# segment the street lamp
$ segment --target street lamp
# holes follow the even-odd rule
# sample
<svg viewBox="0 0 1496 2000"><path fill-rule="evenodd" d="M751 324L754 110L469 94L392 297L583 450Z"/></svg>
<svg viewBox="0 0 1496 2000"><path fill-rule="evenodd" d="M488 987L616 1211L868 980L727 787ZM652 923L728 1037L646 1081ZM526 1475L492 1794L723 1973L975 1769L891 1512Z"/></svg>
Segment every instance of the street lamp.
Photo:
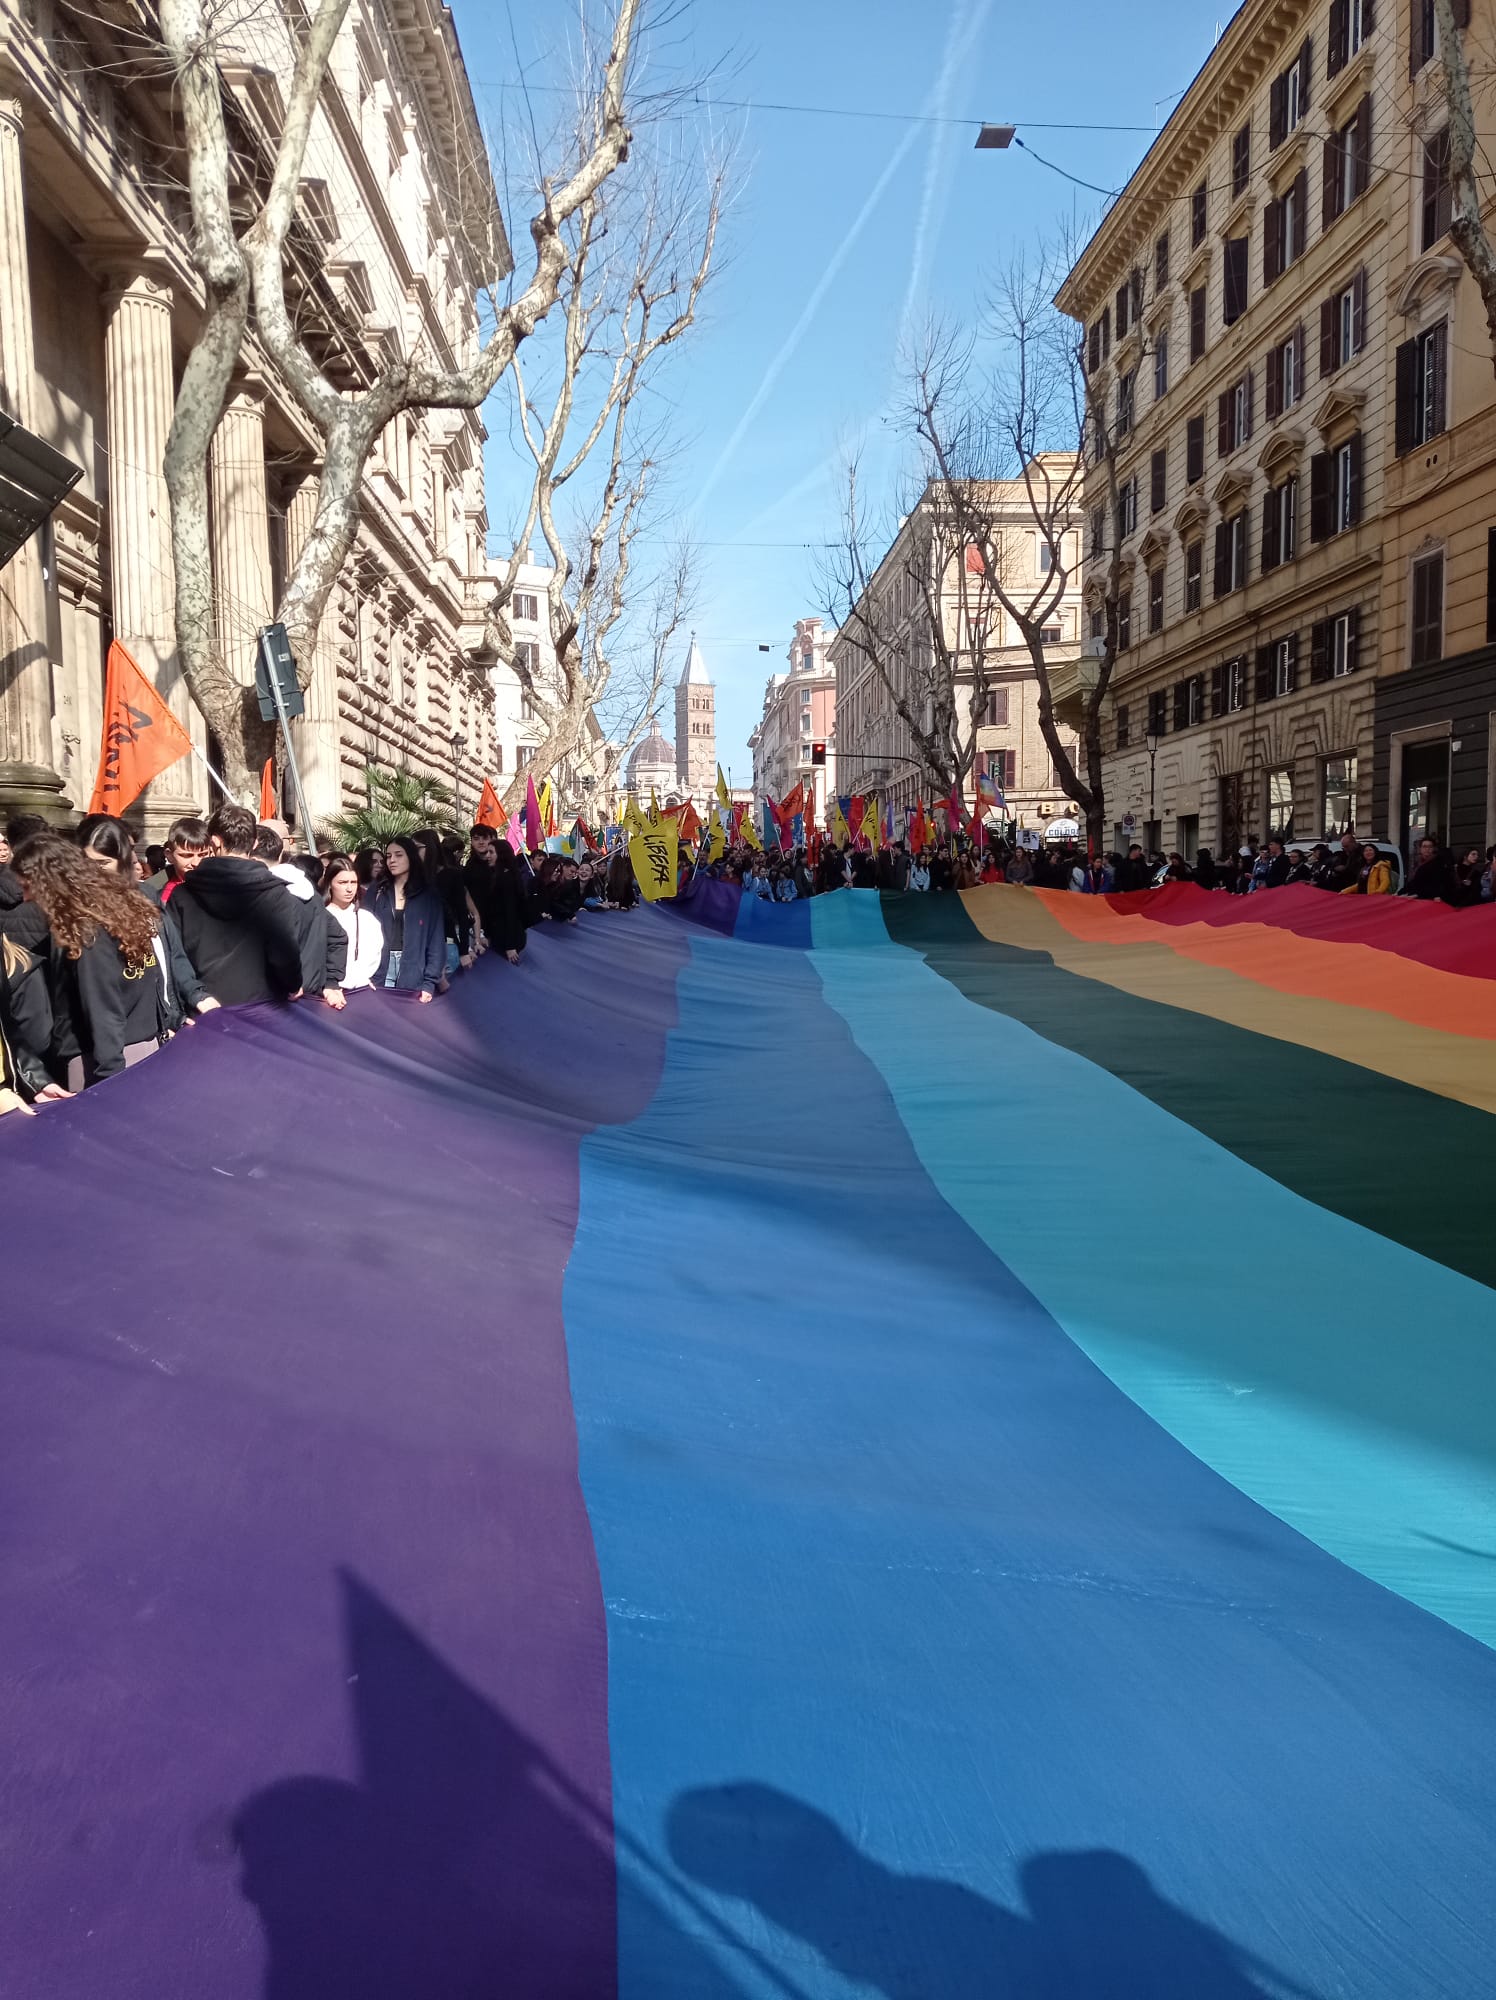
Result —
<svg viewBox="0 0 1496 2000"><path fill-rule="evenodd" d="M1156 822L1156 760L1160 737L1156 731L1150 730L1145 733L1144 743L1149 756L1150 778L1149 809L1149 824L1151 828Z"/></svg>
<svg viewBox="0 0 1496 2000"><path fill-rule="evenodd" d="M462 819L461 796L460 758L467 745L467 735L459 728L454 727L450 734L450 743L452 752L454 780L454 815L459 825Z"/></svg>

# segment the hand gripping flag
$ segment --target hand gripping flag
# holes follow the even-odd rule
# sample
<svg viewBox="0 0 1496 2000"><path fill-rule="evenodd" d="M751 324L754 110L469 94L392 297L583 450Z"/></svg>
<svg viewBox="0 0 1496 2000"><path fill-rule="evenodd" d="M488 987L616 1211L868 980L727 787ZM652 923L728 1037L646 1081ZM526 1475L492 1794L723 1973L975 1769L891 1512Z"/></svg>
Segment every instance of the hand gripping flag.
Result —
<svg viewBox="0 0 1496 2000"><path fill-rule="evenodd" d="M475 818L474 824L489 827L497 831L505 827L507 818L495 789L489 779L485 777Z"/></svg>
<svg viewBox="0 0 1496 2000"><path fill-rule="evenodd" d="M107 655L103 730L99 766L88 811L118 816L137 798L151 780L193 748L186 730L122 644L112 641Z"/></svg>

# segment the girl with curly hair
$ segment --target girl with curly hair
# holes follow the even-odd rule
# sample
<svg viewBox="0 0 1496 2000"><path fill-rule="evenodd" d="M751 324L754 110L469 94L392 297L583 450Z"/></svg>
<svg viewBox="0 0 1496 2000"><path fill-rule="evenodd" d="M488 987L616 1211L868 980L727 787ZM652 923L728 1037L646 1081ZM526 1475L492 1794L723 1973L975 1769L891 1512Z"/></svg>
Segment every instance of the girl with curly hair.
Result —
<svg viewBox="0 0 1496 2000"><path fill-rule="evenodd" d="M135 885L130 873L99 865L71 842L52 832L31 837L16 852L13 865L28 899L46 915L50 931L48 973L54 1015L49 1067L74 1092L128 1067L155 1051L180 1026L184 1007L169 976L169 952L161 937L162 913Z"/></svg>

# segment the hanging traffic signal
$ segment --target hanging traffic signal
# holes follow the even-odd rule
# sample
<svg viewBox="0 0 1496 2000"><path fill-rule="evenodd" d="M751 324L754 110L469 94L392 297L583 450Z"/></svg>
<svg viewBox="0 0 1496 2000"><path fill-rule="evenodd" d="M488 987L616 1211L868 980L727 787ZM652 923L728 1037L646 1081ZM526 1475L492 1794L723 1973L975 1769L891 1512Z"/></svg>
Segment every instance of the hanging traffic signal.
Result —
<svg viewBox="0 0 1496 2000"><path fill-rule="evenodd" d="M825 766L827 759L827 745L823 742L813 742L811 746L811 762L813 766Z"/></svg>

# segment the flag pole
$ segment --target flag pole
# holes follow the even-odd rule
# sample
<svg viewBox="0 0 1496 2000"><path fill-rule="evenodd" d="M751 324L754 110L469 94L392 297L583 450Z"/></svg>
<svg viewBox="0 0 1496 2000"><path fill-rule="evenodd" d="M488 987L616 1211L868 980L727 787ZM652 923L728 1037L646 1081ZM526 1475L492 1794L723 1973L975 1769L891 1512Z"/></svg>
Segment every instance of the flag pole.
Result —
<svg viewBox="0 0 1496 2000"><path fill-rule="evenodd" d="M234 804L232 795L224 780L195 743L188 740L193 754L201 764L208 775L218 787L225 800Z"/></svg>

